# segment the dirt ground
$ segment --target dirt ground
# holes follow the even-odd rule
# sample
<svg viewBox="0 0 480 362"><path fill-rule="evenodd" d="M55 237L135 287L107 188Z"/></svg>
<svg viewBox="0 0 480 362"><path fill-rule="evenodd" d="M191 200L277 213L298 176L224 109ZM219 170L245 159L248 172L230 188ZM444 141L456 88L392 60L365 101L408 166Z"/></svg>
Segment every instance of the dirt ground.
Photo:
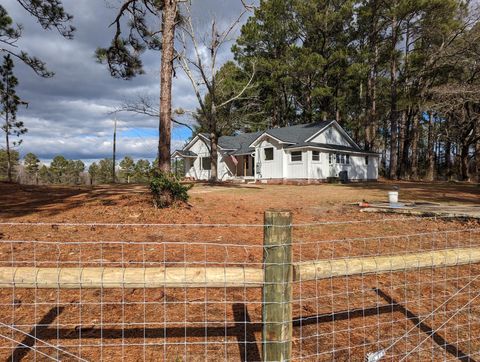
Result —
<svg viewBox="0 0 480 362"><path fill-rule="evenodd" d="M42 225L0 225L0 266L58 266L248 266L260 268L262 263L263 213L266 209L287 209L293 212L294 258L295 262L372 255L389 255L462 246L480 247L480 226L478 221L423 218L361 213L352 203L363 201L382 202L394 185L399 187L401 201L424 201L451 204L480 204L480 187L471 184L388 182L367 184L290 186L284 185L195 185L190 191L189 205L180 205L167 210L157 210L152 207L146 188L140 185L125 185L89 187L43 187L0 184L0 222L46 223ZM0 290L0 360L79 360L132 360L199 361L208 360L256 361L261 356L261 288L76 290L10 288ZM294 284L293 320L293 359L308 361L364 361L368 353L387 348L385 360L451 360L474 361L480 352L480 311L477 298L480 285L480 267L475 265L349 277ZM119 225L101 226L67 225L70 223L110 223ZM200 227L195 224L226 224L220 227Z"/></svg>

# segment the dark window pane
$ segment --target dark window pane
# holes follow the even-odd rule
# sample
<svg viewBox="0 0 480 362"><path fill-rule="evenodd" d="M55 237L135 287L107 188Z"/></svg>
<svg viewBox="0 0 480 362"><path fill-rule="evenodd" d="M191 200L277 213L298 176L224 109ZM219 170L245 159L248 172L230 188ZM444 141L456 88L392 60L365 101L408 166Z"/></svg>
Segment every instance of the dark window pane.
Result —
<svg viewBox="0 0 480 362"><path fill-rule="evenodd" d="M265 159L266 161L273 160L274 158L273 148L266 148L264 149L265 155Z"/></svg>
<svg viewBox="0 0 480 362"><path fill-rule="evenodd" d="M209 157L202 157L201 160L201 169L206 170L211 170L211 158Z"/></svg>
<svg viewBox="0 0 480 362"><path fill-rule="evenodd" d="M291 161L293 162L297 162L302 161L302 152L300 151L295 151L297 152L292 152L291 155Z"/></svg>

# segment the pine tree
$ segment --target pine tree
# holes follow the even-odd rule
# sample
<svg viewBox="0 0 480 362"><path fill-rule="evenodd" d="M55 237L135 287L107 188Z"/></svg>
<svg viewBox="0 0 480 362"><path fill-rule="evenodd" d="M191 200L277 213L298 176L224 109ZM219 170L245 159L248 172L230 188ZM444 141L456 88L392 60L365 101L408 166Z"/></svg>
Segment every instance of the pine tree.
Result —
<svg viewBox="0 0 480 362"><path fill-rule="evenodd" d="M97 164L98 163L93 162L89 167L88 171L90 179L90 185L94 185L97 181L99 173L99 168Z"/></svg>
<svg viewBox="0 0 480 362"><path fill-rule="evenodd" d="M12 170L12 176L15 176L16 170L19 164L19 155L18 151L14 150L11 150L10 154L8 157L6 150L0 149L0 180L8 180L8 174L9 164ZM10 162L8 161L9 159L10 157Z"/></svg>
<svg viewBox="0 0 480 362"><path fill-rule="evenodd" d="M170 172L171 121L172 117L171 105L172 101L172 88L173 66L175 55L174 47L175 29L179 16L177 6L178 0L123 0L119 10L113 23L116 27L116 31L110 47L97 49L96 56L99 61L107 63L112 76L119 78L130 79L144 72L140 56L146 49L161 51L160 92L159 135L158 150L158 168L164 172ZM128 20L128 36L122 36L124 22ZM149 24L158 22L159 19L161 23L161 29L151 28ZM161 40L157 34L162 34Z"/></svg>
<svg viewBox="0 0 480 362"><path fill-rule="evenodd" d="M5 55L3 64L0 68L0 115L4 118L4 122L2 129L5 133L5 139L7 158L7 178L9 182L12 182L12 173L13 167L11 155L11 146L15 147L21 144L22 140L15 141L10 144L10 136L14 136L19 137L27 132L23 122L17 120L16 116L18 107L19 104L23 103L17 95L15 89L18 84L18 80L13 73L14 64L10 56L11 55Z"/></svg>
<svg viewBox="0 0 480 362"><path fill-rule="evenodd" d="M49 168L45 165L41 165L43 166L39 169L38 175L39 177L39 181L44 185L49 184L53 181L52 180Z"/></svg>
<svg viewBox="0 0 480 362"><path fill-rule="evenodd" d="M66 177L68 166L68 161L64 156L58 155L59 156L55 156L50 165L49 171L52 183L58 184L65 183L66 181Z"/></svg>
<svg viewBox="0 0 480 362"><path fill-rule="evenodd" d="M113 160L111 159L107 159L107 158L99 161L98 168L98 172L97 179L98 183L106 184L111 182L112 178Z"/></svg>
<svg viewBox="0 0 480 362"><path fill-rule="evenodd" d="M75 29L71 24L73 17L65 11L61 0L17 0L18 3L32 16L36 19L43 29L48 30L55 29L64 37L72 40ZM0 4L0 53L6 53L17 58L33 69L34 72L43 77L50 77L55 74L48 70L45 63L36 57L30 55L26 52L22 50L18 51L18 46L17 42L21 36L23 29L21 25L15 25L4 6Z"/></svg>
<svg viewBox="0 0 480 362"><path fill-rule="evenodd" d="M27 153L24 157L24 164L25 170L30 180L35 180L35 184L38 184L39 178L38 171L39 173L40 165L40 161L38 157L35 154L31 153Z"/></svg>
<svg viewBox="0 0 480 362"><path fill-rule="evenodd" d="M149 176L151 168L150 163L148 160L147 160L142 159L138 160L135 166L135 170L134 177L136 182L143 183L148 181Z"/></svg>
<svg viewBox="0 0 480 362"><path fill-rule="evenodd" d="M130 183L131 179L135 172L135 164L134 160L130 157L129 156L125 156L123 160L120 163L120 174L121 178L125 180L128 183Z"/></svg>

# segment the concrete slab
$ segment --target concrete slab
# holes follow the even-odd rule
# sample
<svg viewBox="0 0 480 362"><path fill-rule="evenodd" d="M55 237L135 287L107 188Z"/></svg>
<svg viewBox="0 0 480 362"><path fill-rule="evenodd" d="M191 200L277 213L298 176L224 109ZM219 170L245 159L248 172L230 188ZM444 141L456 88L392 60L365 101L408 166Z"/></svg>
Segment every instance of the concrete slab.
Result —
<svg viewBox="0 0 480 362"><path fill-rule="evenodd" d="M388 213L403 214L419 216L433 216L457 218L467 218L480 219L480 205L469 206L463 205L446 205L431 203L409 203L393 206L387 203L380 203L376 204L371 204L367 207L361 209L361 212Z"/></svg>

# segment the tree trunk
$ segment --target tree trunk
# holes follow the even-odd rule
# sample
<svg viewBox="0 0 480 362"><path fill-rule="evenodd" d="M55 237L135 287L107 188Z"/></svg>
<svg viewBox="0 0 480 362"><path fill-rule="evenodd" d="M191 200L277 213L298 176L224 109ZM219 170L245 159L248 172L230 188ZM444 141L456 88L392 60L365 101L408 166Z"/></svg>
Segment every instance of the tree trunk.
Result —
<svg viewBox="0 0 480 362"><path fill-rule="evenodd" d="M7 110L5 113L6 143L7 164L7 176L8 182L12 182L12 164L10 147L9 140L9 133L10 129L9 118L9 114Z"/></svg>
<svg viewBox="0 0 480 362"><path fill-rule="evenodd" d="M377 27L377 4L376 0L372 0L372 9L370 29L370 33L368 38L370 55L374 57L370 62L371 68L368 75L366 98L367 108L367 115L365 134L366 132L365 141L365 146L366 150L373 150L376 134L377 117L376 112L376 102L377 92L376 88L378 67L378 50Z"/></svg>
<svg viewBox="0 0 480 362"><path fill-rule="evenodd" d="M174 42L177 8L177 0L164 0L162 31L162 51L160 77L160 105L159 128L158 163L158 168L164 172L171 172L171 118L172 88L173 65L174 55Z"/></svg>
<svg viewBox="0 0 480 362"><path fill-rule="evenodd" d="M467 144L462 144L461 149L461 153L460 157L461 161L460 168L460 181L464 181L468 180L468 155L469 145Z"/></svg>
<svg viewBox="0 0 480 362"><path fill-rule="evenodd" d="M428 156L427 159L428 166L427 170L426 179L428 181L433 181L434 179L435 162L434 143L434 127L433 114L429 112L428 138L428 142L427 151Z"/></svg>
<svg viewBox="0 0 480 362"><path fill-rule="evenodd" d="M476 143L475 149L475 153L476 171L476 181L479 185L480 183L480 138ZM480 137L480 126L477 126L477 133Z"/></svg>
<svg viewBox="0 0 480 362"><path fill-rule="evenodd" d="M215 97L212 97L211 111L210 128L211 160L210 181L214 182L218 181L218 136L217 127L216 108ZM215 84L212 84L212 88L215 89Z"/></svg>
<svg viewBox="0 0 480 362"><path fill-rule="evenodd" d="M475 144L475 175L476 181L479 185L480 183L480 123L477 122L475 126L475 131L477 140Z"/></svg>
<svg viewBox="0 0 480 362"><path fill-rule="evenodd" d="M451 152L452 146L451 141L447 141L445 145L445 161L446 177L447 181L450 180L451 180L452 172Z"/></svg>
<svg viewBox="0 0 480 362"><path fill-rule="evenodd" d="M392 40L391 49L390 70L391 86L390 93L390 126L391 130L390 149L390 168L389 175L391 179L395 179L397 175L398 153L398 132L397 109L397 61L396 56L397 34L397 24L396 15L394 15L392 21Z"/></svg>
<svg viewBox="0 0 480 362"><path fill-rule="evenodd" d="M400 121L399 132L398 162L397 178L401 178L404 172L404 164L406 160L404 156L406 138L407 118L407 114L406 110L403 110L402 113Z"/></svg>
<svg viewBox="0 0 480 362"><path fill-rule="evenodd" d="M419 176L418 171L418 162L419 158L418 151L418 147L420 136L419 123L420 125L419 118L421 116L415 116L413 120L412 131L412 149L411 172L411 178L414 180L418 180Z"/></svg>

